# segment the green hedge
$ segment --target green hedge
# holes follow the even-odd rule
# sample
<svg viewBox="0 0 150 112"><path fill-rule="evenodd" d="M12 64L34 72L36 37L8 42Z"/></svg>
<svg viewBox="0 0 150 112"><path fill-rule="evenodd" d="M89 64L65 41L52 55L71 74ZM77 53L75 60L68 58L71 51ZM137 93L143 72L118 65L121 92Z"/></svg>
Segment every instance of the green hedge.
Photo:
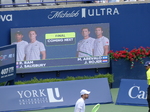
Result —
<svg viewBox="0 0 150 112"><path fill-rule="evenodd" d="M0 86L4 86L6 82L2 82L1 81Z"/></svg>
<svg viewBox="0 0 150 112"><path fill-rule="evenodd" d="M114 82L113 75L108 73L106 74L100 74L93 76L79 76L75 77L69 76L63 79L54 78L44 79L37 79L35 76L33 79L26 81L19 81L15 82L15 85L28 84L39 83L54 82L63 81L78 80L87 79L102 78L108 78L108 82L111 83L113 83Z"/></svg>
<svg viewBox="0 0 150 112"><path fill-rule="evenodd" d="M108 80L109 84L114 82L113 75L108 73L106 74L100 74L93 76L76 76L78 77L69 76L63 79L55 78L41 79L37 79L35 76L33 79L26 81L19 81L15 82L15 85L28 84L39 83L54 82L63 81L78 80L88 79L101 78L108 78ZM2 83L0 83L0 86L2 86L6 83L4 82Z"/></svg>

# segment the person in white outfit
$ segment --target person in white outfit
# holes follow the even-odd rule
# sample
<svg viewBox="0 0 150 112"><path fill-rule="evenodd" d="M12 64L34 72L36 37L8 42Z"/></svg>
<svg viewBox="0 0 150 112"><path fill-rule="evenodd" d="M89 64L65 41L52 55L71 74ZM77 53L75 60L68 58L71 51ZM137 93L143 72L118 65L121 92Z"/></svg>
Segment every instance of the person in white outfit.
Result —
<svg viewBox="0 0 150 112"><path fill-rule="evenodd" d="M81 90L80 94L81 96L82 97L78 99L75 105L74 112L85 112L85 100L88 99L90 93L91 92L84 89L82 90Z"/></svg>
<svg viewBox="0 0 150 112"><path fill-rule="evenodd" d="M29 43L23 40L23 35L21 31L17 31L15 34L16 42L13 42L12 45L16 44L17 46L17 61L24 61L25 59L25 49L28 44Z"/></svg>
<svg viewBox="0 0 150 112"><path fill-rule="evenodd" d="M107 37L103 36L103 31L101 27L96 27L95 29L95 33L97 37L95 40L94 45L94 56L99 56L108 55L109 49L109 39Z"/></svg>
<svg viewBox="0 0 150 112"><path fill-rule="evenodd" d="M26 56L26 60L35 60L46 59L46 51L45 47L43 43L36 40L37 35L36 31L30 31L29 34L30 42L26 48L26 52L25 50Z"/></svg>
<svg viewBox="0 0 150 112"><path fill-rule="evenodd" d="M83 28L82 30L82 34L84 38L85 39L80 40L77 45L77 57L92 57L93 56L94 42L95 39L89 36L90 32L88 28Z"/></svg>

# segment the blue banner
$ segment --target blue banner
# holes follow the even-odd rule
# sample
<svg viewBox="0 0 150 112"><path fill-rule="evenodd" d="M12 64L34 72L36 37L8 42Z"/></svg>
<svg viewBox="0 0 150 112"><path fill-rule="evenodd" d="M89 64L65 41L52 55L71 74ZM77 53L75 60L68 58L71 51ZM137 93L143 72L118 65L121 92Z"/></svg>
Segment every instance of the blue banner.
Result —
<svg viewBox="0 0 150 112"><path fill-rule="evenodd" d="M97 79L90 79L82 80L70 81L56 82L46 83L36 84L18 85L14 86L0 87L0 110L1 112L6 111L19 111L30 110L41 109L50 108L61 107L74 106L77 99L81 97L80 95L80 91L83 89L88 89L86 90L91 91L89 99L85 100L86 104L105 103L112 103L112 99L109 87L107 78L99 78Z"/></svg>
<svg viewBox="0 0 150 112"><path fill-rule="evenodd" d="M147 103L147 86L148 88L147 81L145 80L140 80L126 79L122 79L121 82L118 95L117 99L116 104L121 105L134 105L141 106L145 106L149 105Z"/></svg>
<svg viewBox="0 0 150 112"><path fill-rule="evenodd" d="M122 49L122 47L134 48L135 46L137 47L142 45L145 46L149 46L148 37L150 36L149 31L150 18L149 14L150 10L150 3L131 4L129 3L130 4L118 5L113 5L97 6L93 6L73 7L53 8L49 7L49 9L44 7L42 8L44 9L37 9L27 10L22 8L22 10L18 9L19 10L15 9L12 11L1 11L0 18L0 28L3 29L3 32L0 32L0 35L2 35L6 38L2 41L4 42L0 42L0 46L5 44L9 44L10 42L9 37L10 39L10 28L15 28L36 27L52 26L73 25L90 24L105 23L109 23L110 25L110 37L112 37L110 43L111 41L111 49L116 50ZM141 35L144 39L144 44L141 43ZM118 41L116 47L116 40ZM145 28L143 29L140 28Z"/></svg>

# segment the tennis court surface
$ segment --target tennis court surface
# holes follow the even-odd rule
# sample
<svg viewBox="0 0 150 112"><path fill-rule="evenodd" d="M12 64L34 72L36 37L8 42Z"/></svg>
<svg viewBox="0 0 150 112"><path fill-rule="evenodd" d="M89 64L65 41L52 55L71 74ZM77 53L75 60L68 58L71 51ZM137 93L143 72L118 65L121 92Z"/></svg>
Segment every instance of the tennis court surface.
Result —
<svg viewBox="0 0 150 112"><path fill-rule="evenodd" d="M111 90L112 95L113 99L113 102L115 103L111 104L101 104L100 109L96 112L146 112L148 111L148 107L136 106L131 106L119 105L115 105L116 100L119 88L118 90L118 88L114 88L112 89ZM48 109L42 110L26 111L21 111L24 112L74 112L74 107L69 107L67 108L62 108ZM91 112L91 111L94 106L95 105L87 105L86 107L86 111L84 112Z"/></svg>

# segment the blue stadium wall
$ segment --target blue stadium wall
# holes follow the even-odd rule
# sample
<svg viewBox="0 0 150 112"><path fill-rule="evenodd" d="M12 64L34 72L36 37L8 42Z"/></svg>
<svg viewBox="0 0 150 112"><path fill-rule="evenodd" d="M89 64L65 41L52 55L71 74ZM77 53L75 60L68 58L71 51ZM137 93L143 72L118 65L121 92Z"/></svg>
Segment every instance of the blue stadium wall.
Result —
<svg viewBox="0 0 150 112"><path fill-rule="evenodd" d="M13 28L38 27L47 26L75 25L84 24L109 23L110 25L110 49L115 51L118 50L122 50L124 46L130 49L131 49L135 47L139 47L141 46L146 47L150 45L149 43L150 33L149 29L150 23L150 4L148 3L142 3L138 4L126 4L110 5L98 6L95 4L91 5L93 6L70 7L60 8L32 9L26 10L17 10L7 11L0 11L0 38L1 36L0 46L2 46L7 45L11 43L10 33L10 29ZM51 72L27 74L22 74L26 77L22 78L20 76L22 75L18 74L16 80L27 80L36 76L38 78L48 78L53 77L51 78L58 77L62 78L68 76L75 76L90 75L90 76L98 74L95 69L86 69L84 70L78 70L60 71L60 76L58 75L56 76L56 72ZM99 73L106 73L111 72L111 68L106 68L100 69L99 67ZM59 14L57 14L61 12L64 13L70 13L70 16L63 16Z"/></svg>

